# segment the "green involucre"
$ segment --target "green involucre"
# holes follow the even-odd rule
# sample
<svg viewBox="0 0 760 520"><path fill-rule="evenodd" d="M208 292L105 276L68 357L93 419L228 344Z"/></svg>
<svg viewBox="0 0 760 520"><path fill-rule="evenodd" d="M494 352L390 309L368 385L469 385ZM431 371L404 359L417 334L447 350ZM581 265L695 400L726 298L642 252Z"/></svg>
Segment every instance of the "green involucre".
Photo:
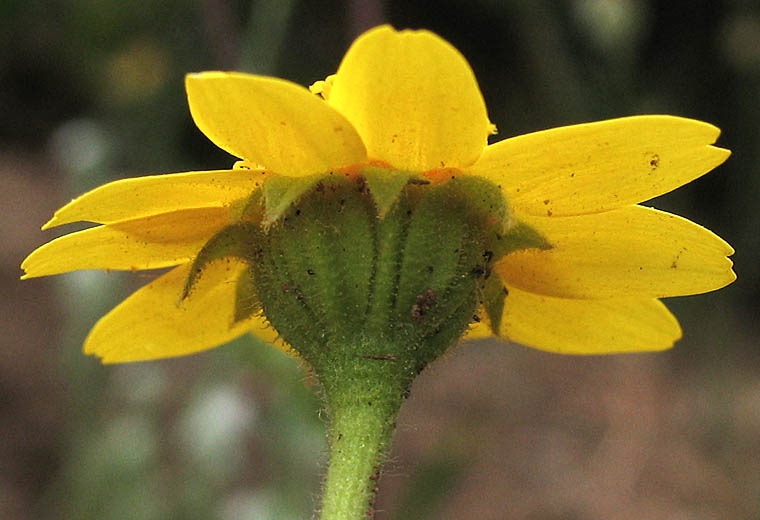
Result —
<svg viewBox="0 0 760 520"><path fill-rule="evenodd" d="M457 341L482 308L497 331L506 293L496 276L491 277L491 265L506 254L517 249L548 246L542 237L521 222L510 225L509 211L497 186L477 177L455 176L436 186L411 173L369 167L358 176L332 174L295 180L273 176L246 203L241 221L217 233L197 255L182 297L188 296L208 263L228 256L247 261L249 266L237 283L235 321L241 321L261 311L281 336L319 373L335 364L335 349L349 349L351 355L366 360L389 359L410 379ZM385 343L382 351L359 351L359 345Z"/></svg>

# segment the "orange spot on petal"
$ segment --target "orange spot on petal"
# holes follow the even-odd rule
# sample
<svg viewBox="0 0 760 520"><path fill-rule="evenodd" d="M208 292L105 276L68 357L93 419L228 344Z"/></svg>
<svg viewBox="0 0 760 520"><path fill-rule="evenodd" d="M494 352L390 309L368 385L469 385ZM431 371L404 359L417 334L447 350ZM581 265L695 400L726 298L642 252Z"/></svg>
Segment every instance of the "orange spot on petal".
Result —
<svg viewBox="0 0 760 520"><path fill-rule="evenodd" d="M427 171L422 173L424 177L430 180L432 185L438 184L455 177L461 173L459 170L452 168L444 168L440 169L436 169Z"/></svg>

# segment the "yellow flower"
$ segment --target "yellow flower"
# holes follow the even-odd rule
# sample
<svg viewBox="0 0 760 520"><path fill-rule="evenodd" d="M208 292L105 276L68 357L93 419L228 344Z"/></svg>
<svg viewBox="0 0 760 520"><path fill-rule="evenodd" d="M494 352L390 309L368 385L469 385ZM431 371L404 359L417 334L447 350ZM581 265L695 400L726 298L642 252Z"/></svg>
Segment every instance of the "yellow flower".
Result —
<svg viewBox="0 0 760 520"><path fill-rule="evenodd" d="M140 177L113 182L86 193L57 211L43 229L77 221L95 222L101 226L63 236L37 249L23 262L24 278L52 275L79 269L151 269L177 266L138 291L99 321L85 342L85 352L101 356L104 362L147 360L207 350L248 332L268 342L277 342L277 333L261 315L234 322L236 281L247 266L234 260L211 263L188 298L181 299L193 260L213 235L240 220L250 195L268 179L352 171L371 165L418 173L437 183L450 176L479 176L499 186L514 221L523 222L542 235L552 247L523 249L504 256L494 267L508 293L497 335L537 348L566 353L599 353L665 349L681 337L679 324L658 298L700 293L721 288L736 279L728 258L734 250L715 234L683 218L639 205L705 174L727 159L729 151L712 146L720 131L710 124L673 116L636 116L560 128L509 138L488 146L487 139L494 131L473 72L459 51L428 31L396 31L386 25L367 32L353 43L335 75L312 87L322 98L302 87L280 79L236 73L212 72L188 75L185 85L194 122L216 145L242 160L233 169ZM474 324L468 337L492 335L487 320Z"/></svg>

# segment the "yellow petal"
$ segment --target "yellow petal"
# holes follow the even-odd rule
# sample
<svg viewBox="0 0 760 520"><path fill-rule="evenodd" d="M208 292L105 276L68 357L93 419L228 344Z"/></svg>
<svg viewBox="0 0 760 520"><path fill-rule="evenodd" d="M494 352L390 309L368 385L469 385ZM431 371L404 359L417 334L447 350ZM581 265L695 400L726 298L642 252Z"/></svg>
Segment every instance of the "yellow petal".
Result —
<svg viewBox="0 0 760 520"><path fill-rule="evenodd" d="M436 35L426 31L396 31L387 25L366 32L355 41L342 61L329 92L328 101L351 121L363 139L371 159L384 161L401 170L417 171L470 165L480 156L491 129L484 102L472 70L466 60L456 49Z"/></svg>
<svg viewBox="0 0 760 520"><path fill-rule="evenodd" d="M582 300L547 297L521 291L516 288L508 287L509 292L504 309L500 333L501 337L535 348L565 354L598 354L661 350L669 348L681 337L681 329L676 319L658 299L628 299Z"/></svg>
<svg viewBox="0 0 760 520"><path fill-rule="evenodd" d="M470 325L463 335L462 340L470 340L485 339L493 336L490 326L486 320L487 319L481 319L481 321L475 322Z"/></svg>
<svg viewBox="0 0 760 520"><path fill-rule="evenodd" d="M558 128L514 137L487 147L479 161L469 169L470 173L483 176L500 186L513 207L522 213L547 216L573 215L598 212L644 201L670 191L708 172L726 160L731 152L708 145L715 142L720 132L718 128L700 121L670 116L636 116Z"/></svg>
<svg viewBox="0 0 760 520"><path fill-rule="evenodd" d="M267 342L275 342L276 332L267 326L264 318L256 317L233 325L235 290L235 281L245 267L242 263L224 260L208 265L192 296L180 303L180 299L189 269L189 264L177 267L136 292L100 320L91 331L85 343L84 352L101 357L104 363L111 363L150 360L185 355L213 348L248 332Z"/></svg>
<svg viewBox="0 0 760 520"><path fill-rule="evenodd" d="M129 270L152 269L176 265L190 261L214 234L230 223L230 209L222 207L184 210L100 226L60 237L42 246L30 254L21 266L27 273L21 278L28 278L58 274L81 269L118 269Z"/></svg>
<svg viewBox="0 0 760 520"><path fill-rule="evenodd" d="M731 268L732 262L726 257L734 252L730 245L710 231L682 217L642 206L630 206L603 213L571 217L521 217L524 222L545 236L552 248L547 250L527 250L510 253L494 268L506 283L535 293L568 298L649 298L695 294L718 289L734 281L736 277Z"/></svg>
<svg viewBox="0 0 760 520"><path fill-rule="evenodd" d="M52 219L43 226L42 230L63 224L80 221L88 221L104 224L191 208L216 207L227 206L236 200L246 197L262 183L266 173L259 170L222 170L216 171L190 172L129 178L115 181L96 188L75 199L57 211Z"/></svg>
<svg viewBox="0 0 760 520"><path fill-rule="evenodd" d="M299 176L326 172L366 161L366 151L356 131L343 116L305 88L284 80L238 73L205 72L186 76L186 87L191 114L198 128L215 144L233 155L255 164L259 164L281 175Z"/></svg>

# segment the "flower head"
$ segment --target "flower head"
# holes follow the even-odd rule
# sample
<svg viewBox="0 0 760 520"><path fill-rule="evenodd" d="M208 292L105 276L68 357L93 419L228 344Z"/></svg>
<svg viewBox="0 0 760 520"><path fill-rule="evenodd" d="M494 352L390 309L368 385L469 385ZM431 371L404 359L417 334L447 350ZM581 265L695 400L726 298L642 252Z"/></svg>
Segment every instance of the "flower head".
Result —
<svg viewBox="0 0 760 520"><path fill-rule="evenodd" d="M365 33L353 43L335 75L307 89L284 80L238 73L210 72L188 75L186 85L190 109L197 126L218 146L240 159L232 169L141 177L115 181L82 195L57 211L43 229L76 221L92 221L100 226L63 236L39 248L24 261L25 278L56 274L79 269L172 269L135 293L99 321L86 340L85 350L111 363L182 355L209 349L247 332L270 343L281 341L266 312L241 312L241 301L258 290L251 269L253 238L238 239L240 230L265 231L332 172L368 182L381 220L410 184L445 185L455 179L479 179L501 195L498 234L509 235L512 245L484 262L493 281L479 293L481 306L468 332L470 337L495 335L541 349L570 353L597 353L665 349L681 336L679 324L658 298L700 293L721 288L736 279L728 259L734 250L715 234L681 217L638 205L707 173L727 159L729 151L712 146L720 131L710 124L674 116L636 116L541 131L487 144L494 130L473 73L463 56L444 40L427 31L396 31L384 25ZM439 300L435 293L422 290L411 301L411 320L417 320ZM283 283L284 291L303 303L299 288Z"/></svg>

